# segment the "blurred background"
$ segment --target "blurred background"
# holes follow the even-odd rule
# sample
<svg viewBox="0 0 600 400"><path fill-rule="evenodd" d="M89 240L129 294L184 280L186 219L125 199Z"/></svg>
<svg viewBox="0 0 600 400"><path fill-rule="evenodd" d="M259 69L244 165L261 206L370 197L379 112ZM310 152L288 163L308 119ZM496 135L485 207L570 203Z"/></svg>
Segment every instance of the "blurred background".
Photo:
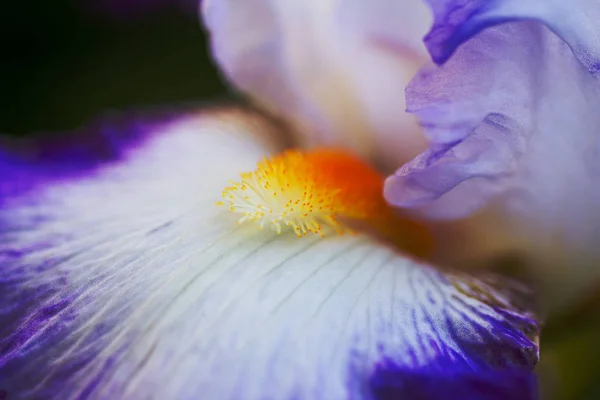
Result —
<svg viewBox="0 0 600 400"><path fill-rule="evenodd" d="M0 132L15 135L22 135L39 131L71 130L80 126L103 111L195 101L219 96L225 92L223 84L207 54L207 43L199 21L196 0L53 0L49 1L3 1L0 13Z"/></svg>
<svg viewBox="0 0 600 400"><path fill-rule="evenodd" d="M21 136L41 132L52 135L52 132L69 131L80 127L107 111L207 101L228 97L226 87L208 56L207 41L199 21L196 0L56 0L31 2L14 0L3 2L0 13L0 133ZM592 299L581 310L549 320L542 336L540 372L544 378L543 387L545 398L560 400L600 400L600 324L598 316L600 301Z"/></svg>

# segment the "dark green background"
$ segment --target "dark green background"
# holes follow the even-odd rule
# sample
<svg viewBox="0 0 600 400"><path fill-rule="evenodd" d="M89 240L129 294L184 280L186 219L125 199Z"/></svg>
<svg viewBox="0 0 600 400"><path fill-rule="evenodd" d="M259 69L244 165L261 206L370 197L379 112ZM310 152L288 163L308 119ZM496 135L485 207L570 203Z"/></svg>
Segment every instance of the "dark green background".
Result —
<svg viewBox="0 0 600 400"><path fill-rule="evenodd" d="M18 135L40 131L69 130L81 126L95 116L106 110L204 100L224 93L224 86L207 53L206 38L195 10L173 5L177 1L164 1L165 6L149 10L141 6L137 13L121 14L102 10L101 0L95 8L89 6L94 0L54 0L50 1L6 1L0 9L0 132Z"/></svg>

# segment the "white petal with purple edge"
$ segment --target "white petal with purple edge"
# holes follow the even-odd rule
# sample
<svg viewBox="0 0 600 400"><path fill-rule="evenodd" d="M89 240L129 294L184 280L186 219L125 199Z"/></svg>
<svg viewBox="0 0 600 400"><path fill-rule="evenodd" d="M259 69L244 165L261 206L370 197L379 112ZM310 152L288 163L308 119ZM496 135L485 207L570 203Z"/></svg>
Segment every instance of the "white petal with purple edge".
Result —
<svg viewBox="0 0 600 400"><path fill-rule="evenodd" d="M186 117L158 127L147 126L151 133L116 159L96 166L86 174L53 175L22 190L4 191L0 211L0 258L4 272L0 278L0 318L5 322L0 328L0 387L14 398L39 398L312 399L383 398L381 370L392 364L397 372L392 381L404 383L412 372L432 377L430 388L435 386L435 374L467 373L471 375L513 372L529 376L537 360L537 322L529 309L516 306L516 291L495 289L484 281L454 277L412 260L364 235L320 238L260 232L254 226L236 225L236 216L215 206L222 188L241 171L253 169L257 160L278 150L269 125L248 114L224 112ZM3 182L7 187L23 166L4 161ZM69 167L69 159L52 163Z"/></svg>

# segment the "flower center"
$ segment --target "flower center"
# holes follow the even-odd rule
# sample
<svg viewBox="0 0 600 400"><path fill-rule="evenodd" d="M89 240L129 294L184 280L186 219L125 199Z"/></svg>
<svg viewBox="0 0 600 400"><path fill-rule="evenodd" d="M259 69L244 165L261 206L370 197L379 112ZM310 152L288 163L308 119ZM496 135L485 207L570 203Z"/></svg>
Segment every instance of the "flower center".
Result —
<svg viewBox="0 0 600 400"><path fill-rule="evenodd" d="M353 231L338 222L337 217L342 217L359 220L368 220L388 207L382 196L383 178L379 173L357 158L343 151L321 149L308 152L290 150L272 158L259 162L256 171L241 174L242 182L233 182L223 190L223 197L230 207L230 211L242 213L239 222L256 221L261 229L268 223L280 234L284 226L291 227L299 237L311 232L325 237L326 227L340 234Z"/></svg>
<svg viewBox="0 0 600 400"><path fill-rule="evenodd" d="M270 159L265 159L258 163L256 170L240 174L241 181L233 182L222 191L223 200L218 205L228 205L231 211L242 214L239 223L254 221L261 229L269 225L279 234L286 227L291 228L299 238L312 232L324 237L328 231L340 234L355 232L343 223L347 220L364 221L377 231L398 244L411 243L410 247L428 247L430 237L423 226L400 216L386 202L383 197L384 177L373 168L355 156L344 151L329 149L319 149L310 151L289 150Z"/></svg>

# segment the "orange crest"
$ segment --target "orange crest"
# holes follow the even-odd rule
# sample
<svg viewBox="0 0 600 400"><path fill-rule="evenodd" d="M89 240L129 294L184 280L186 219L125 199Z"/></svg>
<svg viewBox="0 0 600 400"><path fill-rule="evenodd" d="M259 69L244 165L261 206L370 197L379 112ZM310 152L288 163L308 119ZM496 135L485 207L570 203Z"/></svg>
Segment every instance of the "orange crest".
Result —
<svg viewBox="0 0 600 400"><path fill-rule="evenodd" d="M388 237L396 237L395 230L401 229L405 238L407 223L414 229L417 225L397 216L383 198L384 176L360 159L344 151L327 149L319 149L307 152L289 150L272 158L259 162L255 171L241 174L241 182L230 182L231 186L225 188L222 195L230 210L243 214L238 222L255 221L261 229L266 225L270 225L280 234L284 227L290 227L300 237L310 233L318 234L324 237L328 229L339 234L353 231L341 223L338 218L362 221L366 222Z"/></svg>

